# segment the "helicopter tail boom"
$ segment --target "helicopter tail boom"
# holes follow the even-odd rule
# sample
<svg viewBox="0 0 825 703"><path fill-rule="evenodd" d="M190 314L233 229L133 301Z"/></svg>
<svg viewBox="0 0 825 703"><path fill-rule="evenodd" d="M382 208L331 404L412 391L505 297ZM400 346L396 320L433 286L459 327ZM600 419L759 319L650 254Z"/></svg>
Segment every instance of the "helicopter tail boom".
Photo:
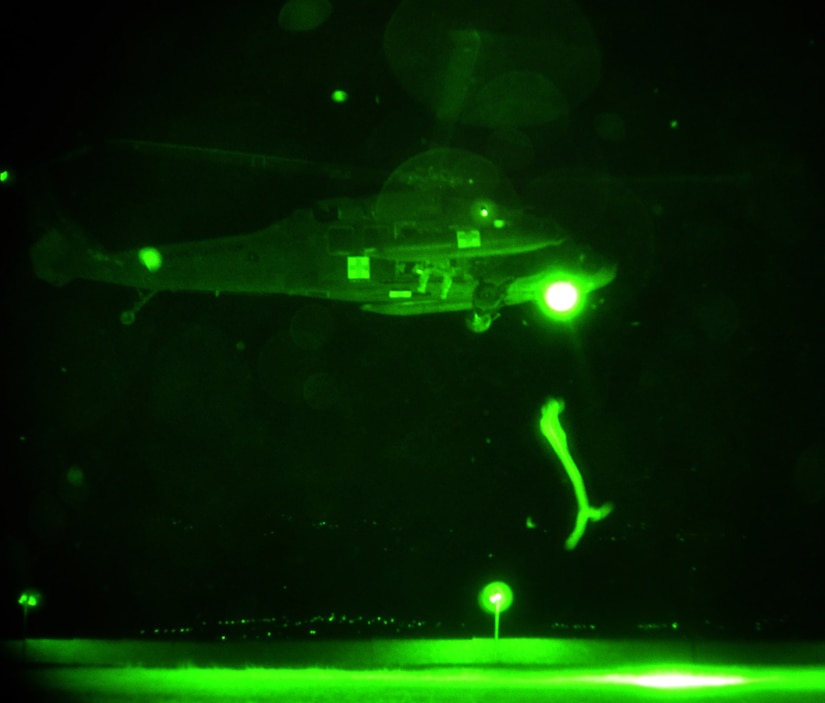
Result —
<svg viewBox="0 0 825 703"><path fill-rule="evenodd" d="M35 274L40 279L59 287L82 275L83 261L87 247L83 236L71 230L51 228L31 247L30 254Z"/></svg>

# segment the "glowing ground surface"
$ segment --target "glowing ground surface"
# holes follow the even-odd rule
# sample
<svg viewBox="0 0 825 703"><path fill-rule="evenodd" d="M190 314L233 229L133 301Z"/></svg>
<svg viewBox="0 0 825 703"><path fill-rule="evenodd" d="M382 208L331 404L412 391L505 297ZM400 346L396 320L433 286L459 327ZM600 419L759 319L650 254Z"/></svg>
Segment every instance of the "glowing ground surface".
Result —
<svg viewBox="0 0 825 703"><path fill-rule="evenodd" d="M179 669L85 669L55 669L32 672L37 688L57 700L102 701L294 701L404 701L410 703L421 701L500 701L592 701L673 700L675 693L680 701L731 700L742 701L821 701L825 695L825 669L659 669L653 668L629 669L611 673L594 670L572 671L493 669L425 669L413 671L352 671L332 669Z"/></svg>
<svg viewBox="0 0 825 703"><path fill-rule="evenodd" d="M825 671L822 644L750 644L635 641L523 640L468 640L242 643L156 643L121 641L43 640L28 642L26 665L20 668L20 642L4 643L5 658L16 660L23 688L39 701L270 701L406 701L606 701L660 700L825 701Z"/></svg>

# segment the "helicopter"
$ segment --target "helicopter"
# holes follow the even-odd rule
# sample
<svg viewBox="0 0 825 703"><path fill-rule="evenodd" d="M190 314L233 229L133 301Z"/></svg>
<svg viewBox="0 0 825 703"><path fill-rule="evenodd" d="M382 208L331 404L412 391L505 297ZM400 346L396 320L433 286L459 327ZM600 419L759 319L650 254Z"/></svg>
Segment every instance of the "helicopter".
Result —
<svg viewBox="0 0 825 703"><path fill-rule="evenodd" d="M455 148L433 148L407 159L389 176L378 195L363 197L338 197L317 201L262 229L249 233L167 245L152 242L122 251L110 251L90 243L79 225L64 218L48 227L29 252L37 277L58 287L78 279L131 287L145 292L133 309L121 314L121 323L132 324L139 309L159 291L172 291L287 295L355 303L365 312L399 316L464 312L467 328L476 333L487 332L505 307L535 302L552 318L567 321L585 309L589 294L613 282L618 266L581 242L553 219L529 213L521 207L511 184L489 160L472 152ZM116 146L142 150L187 150L186 146L121 140ZM317 172L336 172L332 165L317 164ZM312 164L289 162L288 168L313 168Z"/></svg>

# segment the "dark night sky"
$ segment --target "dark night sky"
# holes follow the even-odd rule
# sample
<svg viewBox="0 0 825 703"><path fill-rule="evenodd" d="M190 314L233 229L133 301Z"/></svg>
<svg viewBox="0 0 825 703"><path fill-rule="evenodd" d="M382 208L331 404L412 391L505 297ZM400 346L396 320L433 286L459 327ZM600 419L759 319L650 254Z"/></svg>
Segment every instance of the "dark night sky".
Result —
<svg viewBox="0 0 825 703"><path fill-rule="evenodd" d="M825 443L822 438L822 219L819 178L822 35L794 3L749 4L744 14L717 3L581 3L600 54L600 79L563 120L522 129L531 150L502 153L495 134L483 125L453 125L448 144L500 159L523 203L556 218L621 265L601 304L568 328L548 323L533 306L508 308L487 334L474 337L456 315L402 319L367 315L351 305L298 299L162 294L128 328L117 317L137 299L135 291L79 281L57 290L34 278L25 252L41 225L59 212L75 219L102 245L116 250L149 238L168 243L253 231L320 197L373 194L399 164L445 134L429 106L413 99L389 67L381 42L395 2L341 2L314 32L288 33L278 27L279 3L208 4L160 17L128 4L103 14L68 5L50 17L19 16L3 70L10 96L0 160L18 170L17 184L1 192L3 230L15 237L3 299L7 406L1 637L20 635L19 591L38 587L44 606L30 616L32 635L121 637L156 628L191 628L207 637L228 632L221 622L248 618L247 634L358 636L483 634L490 628L475 599L480 588L493 578L510 582L517 598L508 620L513 635L556 636L576 625L595 625L597 634L636 634L641 625L679 623L682 633L718 636L821 636ZM562 550L575 510L570 484L538 431L539 408L551 394L566 399L563 423L595 504L612 499L617 511L589 530L574 553ZM357 165L366 174L350 180L246 168L226 162L99 148L105 139L137 139ZM352 97L344 106L328 102L330 89L345 86ZM488 22L504 4L474 2ZM96 148L74 159L53 161L82 145ZM594 174L614 176L608 188Z"/></svg>

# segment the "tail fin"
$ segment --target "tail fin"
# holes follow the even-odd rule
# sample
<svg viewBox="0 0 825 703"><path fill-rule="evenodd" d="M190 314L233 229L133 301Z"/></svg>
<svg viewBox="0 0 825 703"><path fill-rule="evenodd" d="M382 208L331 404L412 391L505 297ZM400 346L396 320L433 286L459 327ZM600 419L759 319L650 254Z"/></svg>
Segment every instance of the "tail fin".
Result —
<svg viewBox="0 0 825 703"><path fill-rule="evenodd" d="M35 274L39 278L55 286L62 286L79 276L83 270L87 256L88 244L85 236L76 224L62 220L58 226L49 228L46 232L30 249L30 255Z"/></svg>

